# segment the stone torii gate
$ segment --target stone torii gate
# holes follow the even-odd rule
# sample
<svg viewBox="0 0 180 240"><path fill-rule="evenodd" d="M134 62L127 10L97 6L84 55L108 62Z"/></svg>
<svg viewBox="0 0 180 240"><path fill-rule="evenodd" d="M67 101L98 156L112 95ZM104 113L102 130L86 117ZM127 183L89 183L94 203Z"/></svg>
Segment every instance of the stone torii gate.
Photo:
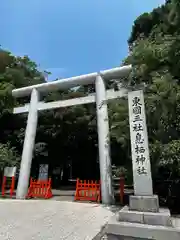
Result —
<svg viewBox="0 0 180 240"><path fill-rule="evenodd" d="M98 140L99 156L102 197L102 204L111 204L113 200L112 183L111 165L110 150L109 127L108 115L107 100L114 99L128 95L125 90L116 91L106 90L105 85L105 81L126 76L132 69L131 65L119 67L113 69L102 71L98 73L92 73L85 75L78 76L70 78L57 80L57 81L34 85L13 90L12 95L17 98L27 96L31 96L30 103L22 107L14 108L14 114L24 113L28 113L27 125L26 129L21 162L16 198L20 199L24 199L27 193L29 181L31 165L34 147L38 117L38 111L57 108L90 103L96 102L97 122ZM39 96L41 92L49 92L66 89L89 84L95 84L95 95L72 99L50 102L39 102Z"/></svg>

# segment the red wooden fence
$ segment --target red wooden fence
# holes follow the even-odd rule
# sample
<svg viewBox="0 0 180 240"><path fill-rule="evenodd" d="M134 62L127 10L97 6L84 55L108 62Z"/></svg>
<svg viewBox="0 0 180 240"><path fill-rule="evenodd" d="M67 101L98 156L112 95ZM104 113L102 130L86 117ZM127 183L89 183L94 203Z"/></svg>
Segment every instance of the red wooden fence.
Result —
<svg viewBox="0 0 180 240"><path fill-rule="evenodd" d="M91 201L100 202L101 200L101 189L100 191L101 186L100 181L87 180L83 180L77 179L76 185L75 200Z"/></svg>
<svg viewBox="0 0 180 240"><path fill-rule="evenodd" d="M32 198L36 197L39 198L43 198L47 199L52 197L51 181L50 177L48 181L42 180L34 180L31 178L30 182L30 186L28 190L27 198Z"/></svg>
<svg viewBox="0 0 180 240"><path fill-rule="evenodd" d="M12 198L14 193L15 185L15 177L13 177L15 176L11 177L11 181L10 194L11 199ZM2 187L2 196L5 196L6 189L6 185L7 177L5 176L3 176Z"/></svg>

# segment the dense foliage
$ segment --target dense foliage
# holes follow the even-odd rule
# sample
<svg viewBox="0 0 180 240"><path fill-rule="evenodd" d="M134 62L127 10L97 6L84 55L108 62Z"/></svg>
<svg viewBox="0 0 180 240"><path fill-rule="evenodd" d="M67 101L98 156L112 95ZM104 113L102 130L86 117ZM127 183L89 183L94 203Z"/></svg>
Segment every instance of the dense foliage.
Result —
<svg viewBox="0 0 180 240"><path fill-rule="evenodd" d="M180 155L179 151L180 143L179 139L180 131L179 125L180 107L180 86L179 84L180 72L179 68L180 64L180 43L179 45L180 33L179 27L180 25L180 2L176 0L167 1L166 4L154 10L150 13L143 14L135 21L129 41L131 52L125 62L131 62L134 66L134 70L131 77L131 82L136 88L138 84L146 86L146 106L148 129L151 152L151 159L155 175L160 169L159 177L163 168L169 172L169 177L180 175L179 168L180 170Z"/></svg>
<svg viewBox="0 0 180 240"><path fill-rule="evenodd" d="M133 64L133 71L128 78L119 80L125 85L131 88L138 89L143 87L145 94L146 109L153 178L172 179L180 177L180 80L180 5L179 0L169 0L163 5L155 9L150 13L144 13L136 19L133 26L131 35L128 41L130 51L129 55L124 61L125 64ZM98 177L99 173L98 162L96 121L95 109L95 105L83 105L48 111L40 113L35 152L33 162L32 174L36 174L36 168L39 163L49 163L52 168L60 166L66 169L69 165L73 165L73 173L74 177L91 178ZM45 82L42 72L38 70L37 65L26 56L22 57L16 57L1 48L0 53L0 167L4 166L5 162L14 164L14 158L19 159L22 149L26 119L26 115L12 115L12 110L13 106L27 102L27 99L16 100L11 97L11 90L14 88ZM126 167L129 181L132 179L131 168L130 146L128 116L127 99L115 100L109 103L109 111L111 135L111 148L112 162L117 166ZM48 101L77 97L86 95L94 90L92 86L87 86L74 90L60 91L56 93L51 93L46 96L41 96ZM116 82L110 82L108 87L116 86Z"/></svg>

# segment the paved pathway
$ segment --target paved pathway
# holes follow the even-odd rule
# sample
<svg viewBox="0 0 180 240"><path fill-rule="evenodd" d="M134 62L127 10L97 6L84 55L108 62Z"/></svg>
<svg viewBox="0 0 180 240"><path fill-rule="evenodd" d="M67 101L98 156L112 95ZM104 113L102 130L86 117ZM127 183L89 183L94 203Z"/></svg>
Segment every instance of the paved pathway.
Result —
<svg viewBox="0 0 180 240"><path fill-rule="evenodd" d="M0 200L0 240L62 240L60 239L69 240L90 240L94 237L100 232L101 228L109 219L113 214L110 210L100 205L96 204L79 203L58 201L38 200Z"/></svg>
<svg viewBox="0 0 180 240"><path fill-rule="evenodd" d="M53 199L52 197L53 200L64 201L70 201L70 202L74 201L75 189L74 191L72 190L57 190L53 189L52 191L53 195Z"/></svg>
<svg viewBox="0 0 180 240"><path fill-rule="evenodd" d="M173 226L180 229L180 216L178 216L170 218L172 219L172 222Z"/></svg>

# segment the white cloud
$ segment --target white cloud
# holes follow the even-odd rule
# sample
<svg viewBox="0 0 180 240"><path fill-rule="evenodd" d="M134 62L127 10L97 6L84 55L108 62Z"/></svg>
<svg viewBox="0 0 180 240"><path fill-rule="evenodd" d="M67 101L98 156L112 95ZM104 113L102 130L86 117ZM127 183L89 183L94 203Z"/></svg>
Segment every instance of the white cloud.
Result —
<svg viewBox="0 0 180 240"><path fill-rule="evenodd" d="M158 0L158 4L164 4L166 1L167 0Z"/></svg>

